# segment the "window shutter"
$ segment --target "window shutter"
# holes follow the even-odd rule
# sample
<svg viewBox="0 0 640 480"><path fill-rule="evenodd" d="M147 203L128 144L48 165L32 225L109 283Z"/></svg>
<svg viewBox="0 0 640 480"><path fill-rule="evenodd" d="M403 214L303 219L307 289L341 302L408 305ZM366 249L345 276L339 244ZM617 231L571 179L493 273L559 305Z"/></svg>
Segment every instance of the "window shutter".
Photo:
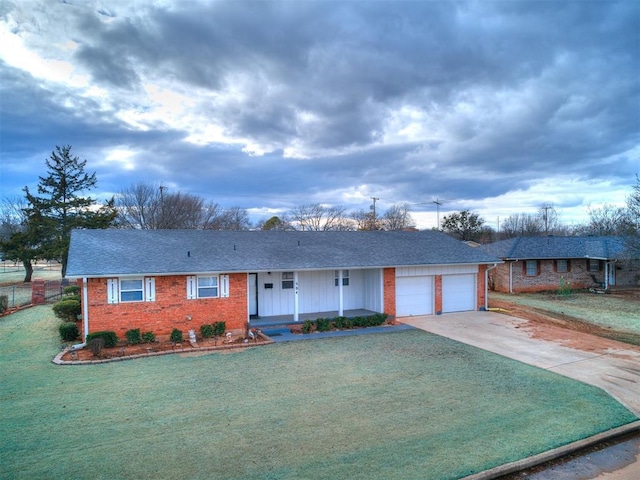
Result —
<svg viewBox="0 0 640 480"><path fill-rule="evenodd" d="M220 297L224 298L228 298L229 296L229 275L220 275Z"/></svg>
<svg viewBox="0 0 640 480"><path fill-rule="evenodd" d="M155 300L155 278L153 277L146 277L145 280L145 301L150 302L154 302Z"/></svg>
<svg viewBox="0 0 640 480"><path fill-rule="evenodd" d="M567 262L567 272L570 272L571 270L571 260L568 259Z"/></svg>
<svg viewBox="0 0 640 480"><path fill-rule="evenodd" d="M187 299L193 299L197 298L197 280L196 276L187 276Z"/></svg>
<svg viewBox="0 0 640 480"><path fill-rule="evenodd" d="M118 304L118 278L111 278L107 280L107 288L108 304Z"/></svg>

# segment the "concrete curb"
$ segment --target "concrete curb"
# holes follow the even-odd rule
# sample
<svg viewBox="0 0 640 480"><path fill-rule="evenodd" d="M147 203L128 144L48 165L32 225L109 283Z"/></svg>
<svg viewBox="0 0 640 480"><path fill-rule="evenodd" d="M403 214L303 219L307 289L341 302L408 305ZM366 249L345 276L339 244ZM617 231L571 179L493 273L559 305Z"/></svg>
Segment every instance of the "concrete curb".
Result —
<svg viewBox="0 0 640 480"><path fill-rule="evenodd" d="M640 420L628 424L587 438L520 460L499 466L479 473L464 477L459 480L489 480L498 478L508 474L512 474L559 458L598 444L602 442L607 441L635 432L640 432Z"/></svg>

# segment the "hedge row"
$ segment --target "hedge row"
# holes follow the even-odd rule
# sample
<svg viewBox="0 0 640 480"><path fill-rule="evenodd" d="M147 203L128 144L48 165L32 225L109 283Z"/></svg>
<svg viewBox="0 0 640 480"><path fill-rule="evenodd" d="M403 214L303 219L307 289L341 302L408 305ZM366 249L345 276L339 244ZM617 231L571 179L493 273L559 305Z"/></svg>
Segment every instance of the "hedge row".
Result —
<svg viewBox="0 0 640 480"><path fill-rule="evenodd" d="M314 321L310 320L304 320L302 327L302 333L310 333L314 331L322 332L334 329L340 330L344 329L363 328L383 325L386 321L389 315L382 313L378 313L368 316L360 316L349 318L342 316L331 318L319 318Z"/></svg>

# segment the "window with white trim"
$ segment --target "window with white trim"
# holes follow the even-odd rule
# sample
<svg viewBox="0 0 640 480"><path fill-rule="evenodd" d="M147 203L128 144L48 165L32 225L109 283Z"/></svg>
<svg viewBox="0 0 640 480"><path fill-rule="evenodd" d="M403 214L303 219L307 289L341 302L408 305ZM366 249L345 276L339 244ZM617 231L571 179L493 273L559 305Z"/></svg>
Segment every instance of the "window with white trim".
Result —
<svg viewBox="0 0 640 480"><path fill-rule="evenodd" d="M229 296L229 275L206 275L202 276L186 276L187 282L186 286L187 292L187 299L206 298L224 298Z"/></svg>
<svg viewBox="0 0 640 480"><path fill-rule="evenodd" d="M598 260L593 259L589 259L588 264L589 262L588 268L589 266L589 272L596 272L600 271L600 261Z"/></svg>
<svg viewBox="0 0 640 480"><path fill-rule="evenodd" d="M107 279L107 291L108 303L112 304L134 302L142 302L144 301L151 302L155 301L155 277L139 277L137 278L115 278Z"/></svg>
<svg viewBox="0 0 640 480"><path fill-rule="evenodd" d="M219 296L219 291L218 276L198 276L197 281L197 294L198 298L210 298Z"/></svg>
<svg viewBox="0 0 640 480"><path fill-rule="evenodd" d="M294 285L294 272L282 272L282 289L293 289Z"/></svg>
<svg viewBox="0 0 640 480"><path fill-rule="evenodd" d="M344 286L348 286L349 284L349 270L342 270L342 285ZM334 272L335 277L334 281L334 285L337 286L339 285L339 277L340 273L339 270L335 270L335 274Z"/></svg>

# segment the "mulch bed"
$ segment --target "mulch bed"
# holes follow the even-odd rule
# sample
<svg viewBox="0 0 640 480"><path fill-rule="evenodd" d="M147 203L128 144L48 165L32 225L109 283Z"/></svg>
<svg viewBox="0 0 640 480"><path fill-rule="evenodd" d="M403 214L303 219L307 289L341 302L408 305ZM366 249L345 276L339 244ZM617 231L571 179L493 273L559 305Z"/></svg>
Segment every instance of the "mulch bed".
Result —
<svg viewBox="0 0 640 480"><path fill-rule="evenodd" d="M256 340L245 339L243 335L234 335L229 339L225 338L216 338L201 339L192 345L188 340L178 343L164 341L134 345L119 345L115 347L103 348L97 356L87 347L76 350L66 349L53 359L56 364L73 364L100 363L176 353L188 353L245 348L273 343L274 341L259 331Z"/></svg>

